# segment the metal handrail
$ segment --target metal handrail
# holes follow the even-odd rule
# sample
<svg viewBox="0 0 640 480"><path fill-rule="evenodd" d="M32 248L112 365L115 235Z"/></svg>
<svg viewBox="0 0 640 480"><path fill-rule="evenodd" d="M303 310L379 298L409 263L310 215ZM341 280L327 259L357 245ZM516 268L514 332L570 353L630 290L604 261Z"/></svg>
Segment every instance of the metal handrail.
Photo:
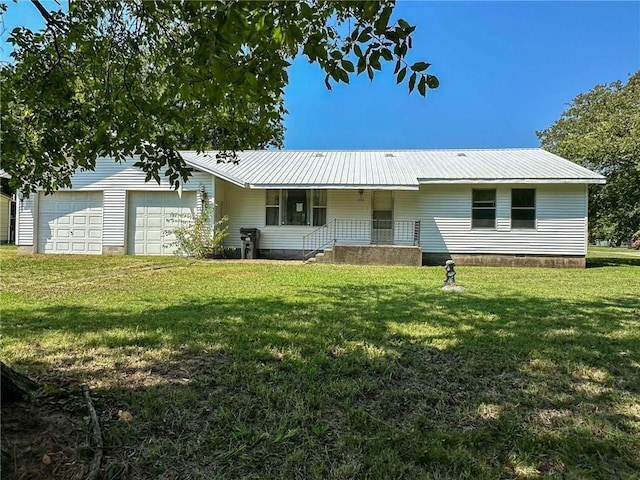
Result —
<svg viewBox="0 0 640 480"><path fill-rule="evenodd" d="M372 244L377 245L382 244L395 245L400 244L420 246L420 221L364 220L334 219L303 237L303 261L332 245L337 243L354 244Z"/></svg>
<svg viewBox="0 0 640 480"><path fill-rule="evenodd" d="M306 260L315 254L319 252L332 243L335 244L336 238L326 240L331 237L328 233L336 231L336 219L334 219L303 237L303 260Z"/></svg>

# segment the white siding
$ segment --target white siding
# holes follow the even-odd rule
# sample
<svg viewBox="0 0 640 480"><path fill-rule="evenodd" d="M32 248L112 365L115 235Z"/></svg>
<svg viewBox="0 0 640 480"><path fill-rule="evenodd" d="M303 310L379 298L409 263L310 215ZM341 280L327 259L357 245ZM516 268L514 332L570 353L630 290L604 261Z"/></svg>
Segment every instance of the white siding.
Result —
<svg viewBox="0 0 640 480"><path fill-rule="evenodd" d="M225 242L225 246L241 247L239 230L243 227L260 229L260 249L283 249L302 250L302 237L316 230L318 226L265 225L266 217L266 189L244 189L229 183L225 183L224 190L224 197L225 212L229 217L229 234ZM371 220L371 198L370 191L364 191L363 201L358 201L359 194L357 190L328 190L327 199L327 221L334 219ZM220 194L215 201L220 203Z"/></svg>
<svg viewBox="0 0 640 480"><path fill-rule="evenodd" d="M34 199L38 195L34 193L29 197L17 202L16 211L17 216L16 221L17 230L16 235L16 245L23 246L32 246L34 241L35 208L35 203Z"/></svg>
<svg viewBox="0 0 640 480"><path fill-rule="evenodd" d="M96 163L96 167L94 171L77 172L73 177L73 190L86 191L104 191L103 206L104 211L103 222L103 246L125 247L126 232L126 191L171 191L172 187L163 177L159 185L154 179L145 183L145 175L140 169L133 167L131 163L118 163L110 159L99 159ZM34 245L34 220L37 216L35 200L38 196L34 194L28 199L24 199L22 205L18 204L17 235L17 245ZM183 187L183 191L199 191L202 186L212 200L214 194L212 176L208 173L194 172L189 180ZM199 209L200 203L200 194L198 193L195 207Z"/></svg>
<svg viewBox="0 0 640 480"><path fill-rule="evenodd" d="M471 196L472 186L441 185L422 187L419 193L419 215L422 221L421 243L424 252L495 254L554 255L586 255L585 233L587 226L586 208L587 202L585 185L532 185L536 190L536 212L537 222L536 229L528 230L512 230L510 224L510 204L511 188L521 188L521 185L502 185L497 187L496 229L471 229ZM494 188L489 185L480 185L475 188Z"/></svg>
<svg viewBox="0 0 640 480"><path fill-rule="evenodd" d="M258 189L243 189L232 184L226 184L225 207L229 220L228 224L229 234L225 242L226 246L241 248L240 228L258 228L260 232L259 244L261 249L285 249L302 250L302 236L315 230L317 227L308 226L274 225L266 226L266 190Z"/></svg>
<svg viewBox="0 0 640 480"><path fill-rule="evenodd" d="M105 190L103 201L103 246L124 246L125 230L126 221L124 221L126 209L126 190L120 189L115 190Z"/></svg>
<svg viewBox="0 0 640 480"><path fill-rule="evenodd" d="M358 190L329 190L327 201L327 220L338 219L361 220L371 220L371 190L363 190L362 200L359 200L359 195Z"/></svg>

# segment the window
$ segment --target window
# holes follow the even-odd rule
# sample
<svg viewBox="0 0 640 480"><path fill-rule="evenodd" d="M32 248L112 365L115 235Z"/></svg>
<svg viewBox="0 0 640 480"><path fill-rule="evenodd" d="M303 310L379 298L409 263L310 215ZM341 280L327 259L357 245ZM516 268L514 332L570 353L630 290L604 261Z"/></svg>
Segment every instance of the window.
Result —
<svg viewBox="0 0 640 480"><path fill-rule="evenodd" d="M312 215L313 222L313 226L322 226L326 224L327 214L327 190L313 190L313 217Z"/></svg>
<svg viewBox="0 0 640 480"><path fill-rule="evenodd" d="M308 190L283 190L284 203L285 207L284 212L284 224L289 225L308 225Z"/></svg>
<svg viewBox="0 0 640 480"><path fill-rule="evenodd" d="M472 228L495 228L496 210L496 189L473 189L472 194Z"/></svg>
<svg viewBox="0 0 640 480"><path fill-rule="evenodd" d="M511 202L511 227L514 229L535 229L536 225L535 189L512 189Z"/></svg>
<svg viewBox="0 0 640 480"><path fill-rule="evenodd" d="M266 225L308 225L321 226L326 224L327 213L327 190L290 189L288 190L267 190L266 195Z"/></svg>
<svg viewBox="0 0 640 480"><path fill-rule="evenodd" d="M266 195L266 225L280 225L280 190L267 190Z"/></svg>

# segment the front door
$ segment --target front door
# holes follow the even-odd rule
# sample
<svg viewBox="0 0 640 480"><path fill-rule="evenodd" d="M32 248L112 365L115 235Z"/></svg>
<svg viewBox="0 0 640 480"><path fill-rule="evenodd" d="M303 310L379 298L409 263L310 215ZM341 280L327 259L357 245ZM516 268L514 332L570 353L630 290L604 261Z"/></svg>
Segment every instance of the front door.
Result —
<svg viewBox="0 0 640 480"><path fill-rule="evenodd" d="M372 217L371 244L393 244L394 235L393 232L393 198L392 191L380 190L373 191L372 200Z"/></svg>

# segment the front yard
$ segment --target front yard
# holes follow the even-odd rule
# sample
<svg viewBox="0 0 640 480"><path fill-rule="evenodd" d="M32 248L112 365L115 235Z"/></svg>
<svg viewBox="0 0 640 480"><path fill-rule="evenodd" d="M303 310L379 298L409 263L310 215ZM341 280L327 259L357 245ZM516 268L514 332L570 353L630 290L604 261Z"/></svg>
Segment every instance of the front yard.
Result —
<svg viewBox="0 0 640 480"><path fill-rule="evenodd" d="M1 248L2 360L46 386L36 401L75 415L83 411L78 388L84 381L92 388L105 436L104 478L287 478L461 478L478 479L551 477L572 479L637 478L640 467L640 258L636 250L613 256L608 248L594 251L590 269L581 270L457 267L457 280L468 289L462 293L441 292L443 268L368 267L266 262L207 262L181 258L16 256L13 248ZM32 478L56 478L56 472L81 472L88 453L58 445L54 432L27 450L3 434L3 447L23 450L14 456L15 479L28 470ZM81 421L76 444L84 440ZM51 464L39 462L48 453Z"/></svg>

